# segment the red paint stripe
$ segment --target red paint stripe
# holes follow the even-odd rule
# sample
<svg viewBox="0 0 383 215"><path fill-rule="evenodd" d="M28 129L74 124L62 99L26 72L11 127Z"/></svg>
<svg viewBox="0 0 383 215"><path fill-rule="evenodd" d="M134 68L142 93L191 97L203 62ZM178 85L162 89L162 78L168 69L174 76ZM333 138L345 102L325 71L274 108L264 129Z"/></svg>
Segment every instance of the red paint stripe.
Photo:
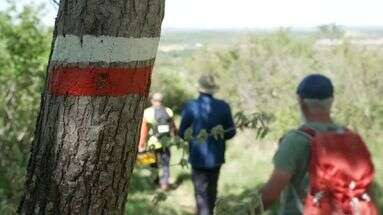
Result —
<svg viewBox="0 0 383 215"><path fill-rule="evenodd" d="M60 96L68 95L71 96L120 96L132 94L147 96L150 85L150 80L152 68L153 67L131 69L119 68L101 68L98 67L94 68L58 68L54 69L50 79L49 86L50 91L53 95Z"/></svg>

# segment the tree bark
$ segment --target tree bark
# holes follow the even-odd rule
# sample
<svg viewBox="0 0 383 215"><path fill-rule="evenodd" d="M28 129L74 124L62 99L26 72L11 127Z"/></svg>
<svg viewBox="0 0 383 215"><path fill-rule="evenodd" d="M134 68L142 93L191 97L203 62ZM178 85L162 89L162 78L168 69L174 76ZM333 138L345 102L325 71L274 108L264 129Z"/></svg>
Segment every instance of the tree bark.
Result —
<svg viewBox="0 0 383 215"><path fill-rule="evenodd" d="M136 155L140 123L150 84L150 77L156 54L164 11L164 0L61 0L53 37L52 50L47 73L46 83L42 98L26 179L25 193L19 207L19 214L123 214L128 191L129 180L133 169Z"/></svg>

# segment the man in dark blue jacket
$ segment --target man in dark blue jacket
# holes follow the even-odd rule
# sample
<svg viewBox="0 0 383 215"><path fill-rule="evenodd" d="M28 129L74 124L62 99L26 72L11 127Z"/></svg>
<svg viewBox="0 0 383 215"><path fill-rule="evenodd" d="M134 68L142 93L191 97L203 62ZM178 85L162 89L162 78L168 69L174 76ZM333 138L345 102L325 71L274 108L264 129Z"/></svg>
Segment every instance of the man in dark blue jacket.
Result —
<svg viewBox="0 0 383 215"><path fill-rule="evenodd" d="M197 205L199 215L212 215L214 209L217 193L217 185L221 166L225 161L225 141L235 136L236 131L231 112L230 106L224 101L214 98L213 95L218 89L213 76L205 75L200 78L198 83L200 95L197 99L191 101L186 104L182 113L182 120L180 125L179 134L182 138L185 138L185 132L188 128L192 129L194 138L189 142L189 162L192 167L192 179L194 186ZM218 126L222 126L225 131L224 138L214 138L211 134L204 142L200 142L197 137L202 130L206 130L210 135L213 128Z"/></svg>

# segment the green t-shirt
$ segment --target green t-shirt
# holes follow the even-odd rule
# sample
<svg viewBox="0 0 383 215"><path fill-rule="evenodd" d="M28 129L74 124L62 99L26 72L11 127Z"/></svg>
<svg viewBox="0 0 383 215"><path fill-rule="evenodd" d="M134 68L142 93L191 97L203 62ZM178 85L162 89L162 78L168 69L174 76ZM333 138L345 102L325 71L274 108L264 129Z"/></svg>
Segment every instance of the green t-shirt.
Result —
<svg viewBox="0 0 383 215"><path fill-rule="evenodd" d="M290 183L284 190L281 197L280 215L297 215L301 214L298 204L298 196L303 199L306 195L308 187L308 174L307 170L309 163L309 156L310 148L309 137L308 137L297 130L291 130L283 138L273 159L275 169L279 169L287 171L293 175ZM336 130L342 128L341 126L331 123L314 123L310 122L302 126L311 128L318 132L323 132L331 130Z"/></svg>

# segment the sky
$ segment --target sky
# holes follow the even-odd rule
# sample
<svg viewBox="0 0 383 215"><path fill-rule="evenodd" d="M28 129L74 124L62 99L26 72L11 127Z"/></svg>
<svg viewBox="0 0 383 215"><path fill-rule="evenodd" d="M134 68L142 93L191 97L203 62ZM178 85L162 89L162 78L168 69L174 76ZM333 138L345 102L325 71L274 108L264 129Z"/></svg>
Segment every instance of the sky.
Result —
<svg viewBox="0 0 383 215"><path fill-rule="evenodd" d="M164 28L199 29L220 29L243 28L260 28L295 27L302 28L311 27L315 27L319 25L332 23L345 26L360 27L370 27L383 26L383 0L166 0L166 6L165 17L163 25ZM43 3L47 6L44 12L44 22L49 25L53 25L57 10L51 0L32 0L36 3ZM5 3L1 3L0 8L4 7ZM22 0L26 3L31 0ZM0 2L5 2L5 0L0 0Z"/></svg>

